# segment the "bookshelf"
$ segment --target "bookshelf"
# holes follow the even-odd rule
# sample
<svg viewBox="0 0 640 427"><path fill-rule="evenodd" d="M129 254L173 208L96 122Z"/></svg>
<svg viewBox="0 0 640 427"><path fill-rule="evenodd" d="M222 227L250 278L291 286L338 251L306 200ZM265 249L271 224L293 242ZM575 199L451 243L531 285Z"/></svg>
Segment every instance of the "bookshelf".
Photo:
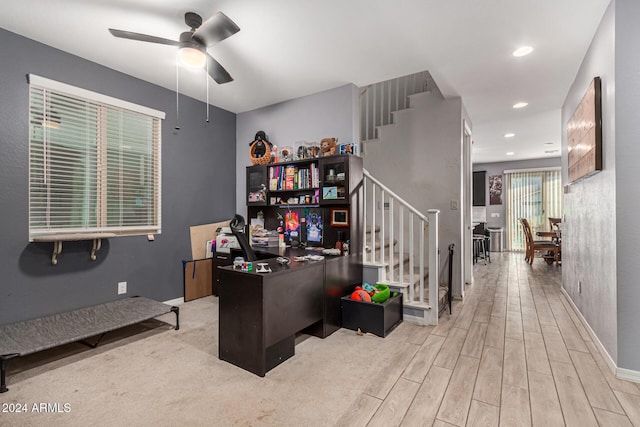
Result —
<svg viewBox="0 0 640 427"><path fill-rule="evenodd" d="M256 218L259 211L263 214L266 229L278 229L280 217L286 218L288 211L294 211L300 222L300 229L296 240L312 245L333 247L341 235L343 240L349 240L355 250L354 242L360 238L354 230L359 230L361 210L356 208L361 201L359 194L363 177L362 170L362 158L352 155L334 155L331 156L252 166L247 168L247 205L249 218ZM306 242L308 221L309 217L314 220L320 218L322 222L322 241ZM351 220L338 227L331 226L332 214L339 208Z"/></svg>
<svg viewBox="0 0 640 427"><path fill-rule="evenodd" d="M348 155L335 155L318 158L251 166L247 168L247 204L263 206L302 205L324 205L349 204L349 195L362 179L362 159L356 156Z"/></svg>

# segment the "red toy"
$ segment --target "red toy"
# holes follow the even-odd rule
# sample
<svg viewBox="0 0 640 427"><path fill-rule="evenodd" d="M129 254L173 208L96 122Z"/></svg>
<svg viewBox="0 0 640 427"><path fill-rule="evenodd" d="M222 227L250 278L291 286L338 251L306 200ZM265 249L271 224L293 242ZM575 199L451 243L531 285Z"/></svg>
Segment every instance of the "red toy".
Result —
<svg viewBox="0 0 640 427"><path fill-rule="evenodd" d="M369 294L365 291L361 289L357 289L352 293L350 298L353 300L360 301L371 302L371 298Z"/></svg>

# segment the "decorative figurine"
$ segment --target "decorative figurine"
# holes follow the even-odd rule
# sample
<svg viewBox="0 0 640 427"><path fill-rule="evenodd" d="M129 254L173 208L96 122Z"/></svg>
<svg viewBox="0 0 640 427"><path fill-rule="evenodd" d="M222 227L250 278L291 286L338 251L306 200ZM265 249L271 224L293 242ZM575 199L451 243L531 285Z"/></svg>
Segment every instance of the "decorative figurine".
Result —
<svg viewBox="0 0 640 427"><path fill-rule="evenodd" d="M273 144L266 139L266 135L264 131L258 131L255 136L254 141L250 143L250 159L253 164L267 164L271 162L271 151Z"/></svg>
<svg viewBox="0 0 640 427"><path fill-rule="evenodd" d="M336 148L337 139L335 138L323 138L321 141L321 146L322 156L329 156L335 154Z"/></svg>

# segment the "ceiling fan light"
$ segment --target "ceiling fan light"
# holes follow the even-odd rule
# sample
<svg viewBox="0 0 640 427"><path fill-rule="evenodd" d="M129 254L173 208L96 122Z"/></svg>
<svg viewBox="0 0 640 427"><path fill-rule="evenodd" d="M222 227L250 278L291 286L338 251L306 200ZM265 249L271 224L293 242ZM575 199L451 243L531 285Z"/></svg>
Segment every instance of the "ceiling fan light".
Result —
<svg viewBox="0 0 640 427"><path fill-rule="evenodd" d="M199 49L189 46L184 46L179 49L179 56L180 62L184 65L195 68L203 68L206 63L206 57L203 51Z"/></svg>
<svg viewBox="0 0 640 427"><path fill-rule="evenodd" d="M512 52L513 57L520 57L525 56L533 52L534 48L530 46L522 46Z"/></svg>

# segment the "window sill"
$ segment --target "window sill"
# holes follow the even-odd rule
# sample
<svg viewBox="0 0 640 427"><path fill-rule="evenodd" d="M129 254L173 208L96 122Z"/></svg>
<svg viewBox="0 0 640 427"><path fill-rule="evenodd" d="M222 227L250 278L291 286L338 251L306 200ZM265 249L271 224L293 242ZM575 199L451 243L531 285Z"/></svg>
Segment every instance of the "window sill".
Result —
<svg viewBox="0 0 640 427"><path fill-rule="evenodd" d="M115 233L98 232L94 233L78 233L56 234L36 236L32 236L32 241L37 242L45 242L68 241L74 241L89 240L109 238L118 236Z"/></svg>
<svg viewBox="0 0 640 427"><path fill-rule="evenodd" d="M62 241L74 241L93 240L93 244L90 253L90 259L95 262L96 258L96 253L101 247L101 239L114 237L118 236L114 233L96 232L98 233L78 233L56 234L36 236L32 236L31 240L34 242L52 242L54 243L51 261L52 265L57 265L57 257L62 251Z"/></svg>

